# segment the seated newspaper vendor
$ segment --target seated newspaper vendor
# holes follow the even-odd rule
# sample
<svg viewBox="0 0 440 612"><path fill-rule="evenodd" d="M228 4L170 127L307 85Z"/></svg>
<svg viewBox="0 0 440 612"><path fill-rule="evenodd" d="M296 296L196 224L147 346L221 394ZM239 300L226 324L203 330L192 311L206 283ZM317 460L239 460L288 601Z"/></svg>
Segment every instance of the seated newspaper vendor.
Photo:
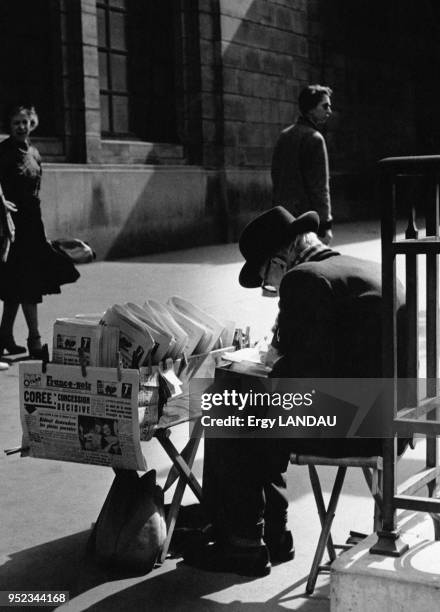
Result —
<svg viewBox="0 0 440 612"><path fill-rule="evenodd" d="M246 226L240 238L239 247L246 261L240 273L239 282L244 287L253 288L262 287L264 292L279 296L279 311L271 352L278 353L271 375L278 378L373 378L381 376L381 269L379 264L340 254L323 244L317 237L319 217L313 210L295 218L283 207L277 206L260 215ZM350 439L321 439L311 438L259 439L209 438L205 440L203 495L206 514L213 526L212 542L202 541L187 547L184 557L186 562L208 570L231 571L244 575L261 576L270 572L271 564L289 560L294 557L293 537L287 526L288 501L283 492L285 485L284 476L291 452L334 457L375 455L381 453L381 440L372 438ZM397 298L400 312L403 312L403 290L399 285Z"/></svg>

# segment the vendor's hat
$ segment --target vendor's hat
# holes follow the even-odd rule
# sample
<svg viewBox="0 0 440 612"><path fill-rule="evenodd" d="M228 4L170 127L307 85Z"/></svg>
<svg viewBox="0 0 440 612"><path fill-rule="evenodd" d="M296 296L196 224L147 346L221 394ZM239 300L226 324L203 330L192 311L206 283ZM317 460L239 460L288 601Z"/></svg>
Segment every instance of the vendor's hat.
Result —
<svg viewBox="0 0 440 612"><path fill-rule="evenodd" d="M239 282L243 287L252 288L259 287L262 282L260 270L265 261L276 254L281 248L290 244L295 236L308 232L317 232L319 225L319 215L314 211L309 211L296 218L282 206L276 206L263 213L251 221L244 229L239 240L239 248L246 261L239 275Z"/></svg>

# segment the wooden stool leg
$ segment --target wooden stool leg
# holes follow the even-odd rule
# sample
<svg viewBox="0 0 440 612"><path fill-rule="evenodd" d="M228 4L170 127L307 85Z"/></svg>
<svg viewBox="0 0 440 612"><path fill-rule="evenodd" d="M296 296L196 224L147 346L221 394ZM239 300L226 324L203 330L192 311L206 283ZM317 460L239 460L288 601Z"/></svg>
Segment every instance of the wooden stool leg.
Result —
<svg viewBox="0 0 440 612"><path fill-rule="evenodd" d="M314 590L321 561L323 556L324 550L329 538L331 526L333 521L346 473L347 469L346 467L339 467L337 473L332 491L330 500L326 511L325 518L309 575L306 587L307 594L312 594Z"/></svg>
<svg viewBox="0 0 440 612"><path fill-rule="evenodd" d="M322 491L318 473L314 465L310 464L308 467L310 480L321 524L321 528L323 528L326 516L326 510L323 497L322 495ZM327 549L330 561L334 561L336 558L336 552L333 543L331 533L329 533L327 544Z"/></svg>

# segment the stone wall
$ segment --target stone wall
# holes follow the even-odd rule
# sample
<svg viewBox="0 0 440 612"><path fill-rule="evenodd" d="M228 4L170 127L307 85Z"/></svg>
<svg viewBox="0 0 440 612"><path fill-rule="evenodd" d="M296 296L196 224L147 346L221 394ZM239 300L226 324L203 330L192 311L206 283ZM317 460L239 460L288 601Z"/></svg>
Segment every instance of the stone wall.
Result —
<svg viewBox="0 0 440 612"><path fill-rule="evenodd" d="M306 3L286 0L260 0L248 1L222 0L220 4L223 70L225 150L225 166L230 167L267 167L270 163L274 143L281 129L294 121L299 88L308 80L308 52Z"/></svg>
<svg viewBox="0 0 440 612"><path fill-rule="evenodd" d="M230 239L236 239L244 224L258 212L271 206L271 185L269 171L273 147L281 130L294 121L297 109L296 102L300 88L308 81L307 3L303 0L199 0L203 142L203 162L205 166L224 167L225 190L223 207L228 210Z"/></svg>
<svg viewBox="0 0 440 612"><path fill-rule="evenodd" d="M98 259L125 257L223 242L227 239L226 212L222 209L218 194L221 189L218 173L197 167L160 167L136 165L129 166L51 164L45 165L41 196L43 217L48 239L75 237L88 241L96 251Z"/></svg>

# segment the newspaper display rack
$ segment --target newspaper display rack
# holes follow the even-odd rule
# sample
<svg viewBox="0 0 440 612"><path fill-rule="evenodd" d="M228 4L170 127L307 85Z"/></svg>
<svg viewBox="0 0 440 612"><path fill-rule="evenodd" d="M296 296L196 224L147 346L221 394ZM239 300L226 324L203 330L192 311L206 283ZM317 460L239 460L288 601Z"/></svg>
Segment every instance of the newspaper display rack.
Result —
<svg viewBox="0 0 440 612"><path fill-rule="evenodd" d="M29 361L19 363L19 378L20 414L23 433L22 455L26 456L107 466L117 469L147 470L147 462L142 453L141 442L150 440L161 429L166 430L180 423L197 419L201 414L189 414L189 381L196 373L207 378L212 376L219 358L229 347L190 357L187 361L180 359L155 366L136 369L88 367ZM175 394L164 398L163 388L165 379L174 390Z"/></svg>
<svg viewBox="0 0 440 612"><path fill-rule="evenodd" d="M218 323L215 319L182 298L173 297L164 305L149 299L142 307L134 304L114 305L103 314L78 315L73 319L57 319L54 325L53 348L53 362L49 362L48 347L42 361L24 361L19 364L19 387L20 415L23 433L21 449L8 449L7 454L20 451L23 456L112 467L120 478L148 469L142 445L155 437L167 454L171 463L163 491L176 484L166 521L167 533L159 561L163 562L167 553L186 486L201 500L202 489L191 469L203 434L200 405L190 401L189 382L194 377L212 380L223 355L236 347L233 322ZM189 440L180 452L170 439L173 426L190 421Z"/></svg>

